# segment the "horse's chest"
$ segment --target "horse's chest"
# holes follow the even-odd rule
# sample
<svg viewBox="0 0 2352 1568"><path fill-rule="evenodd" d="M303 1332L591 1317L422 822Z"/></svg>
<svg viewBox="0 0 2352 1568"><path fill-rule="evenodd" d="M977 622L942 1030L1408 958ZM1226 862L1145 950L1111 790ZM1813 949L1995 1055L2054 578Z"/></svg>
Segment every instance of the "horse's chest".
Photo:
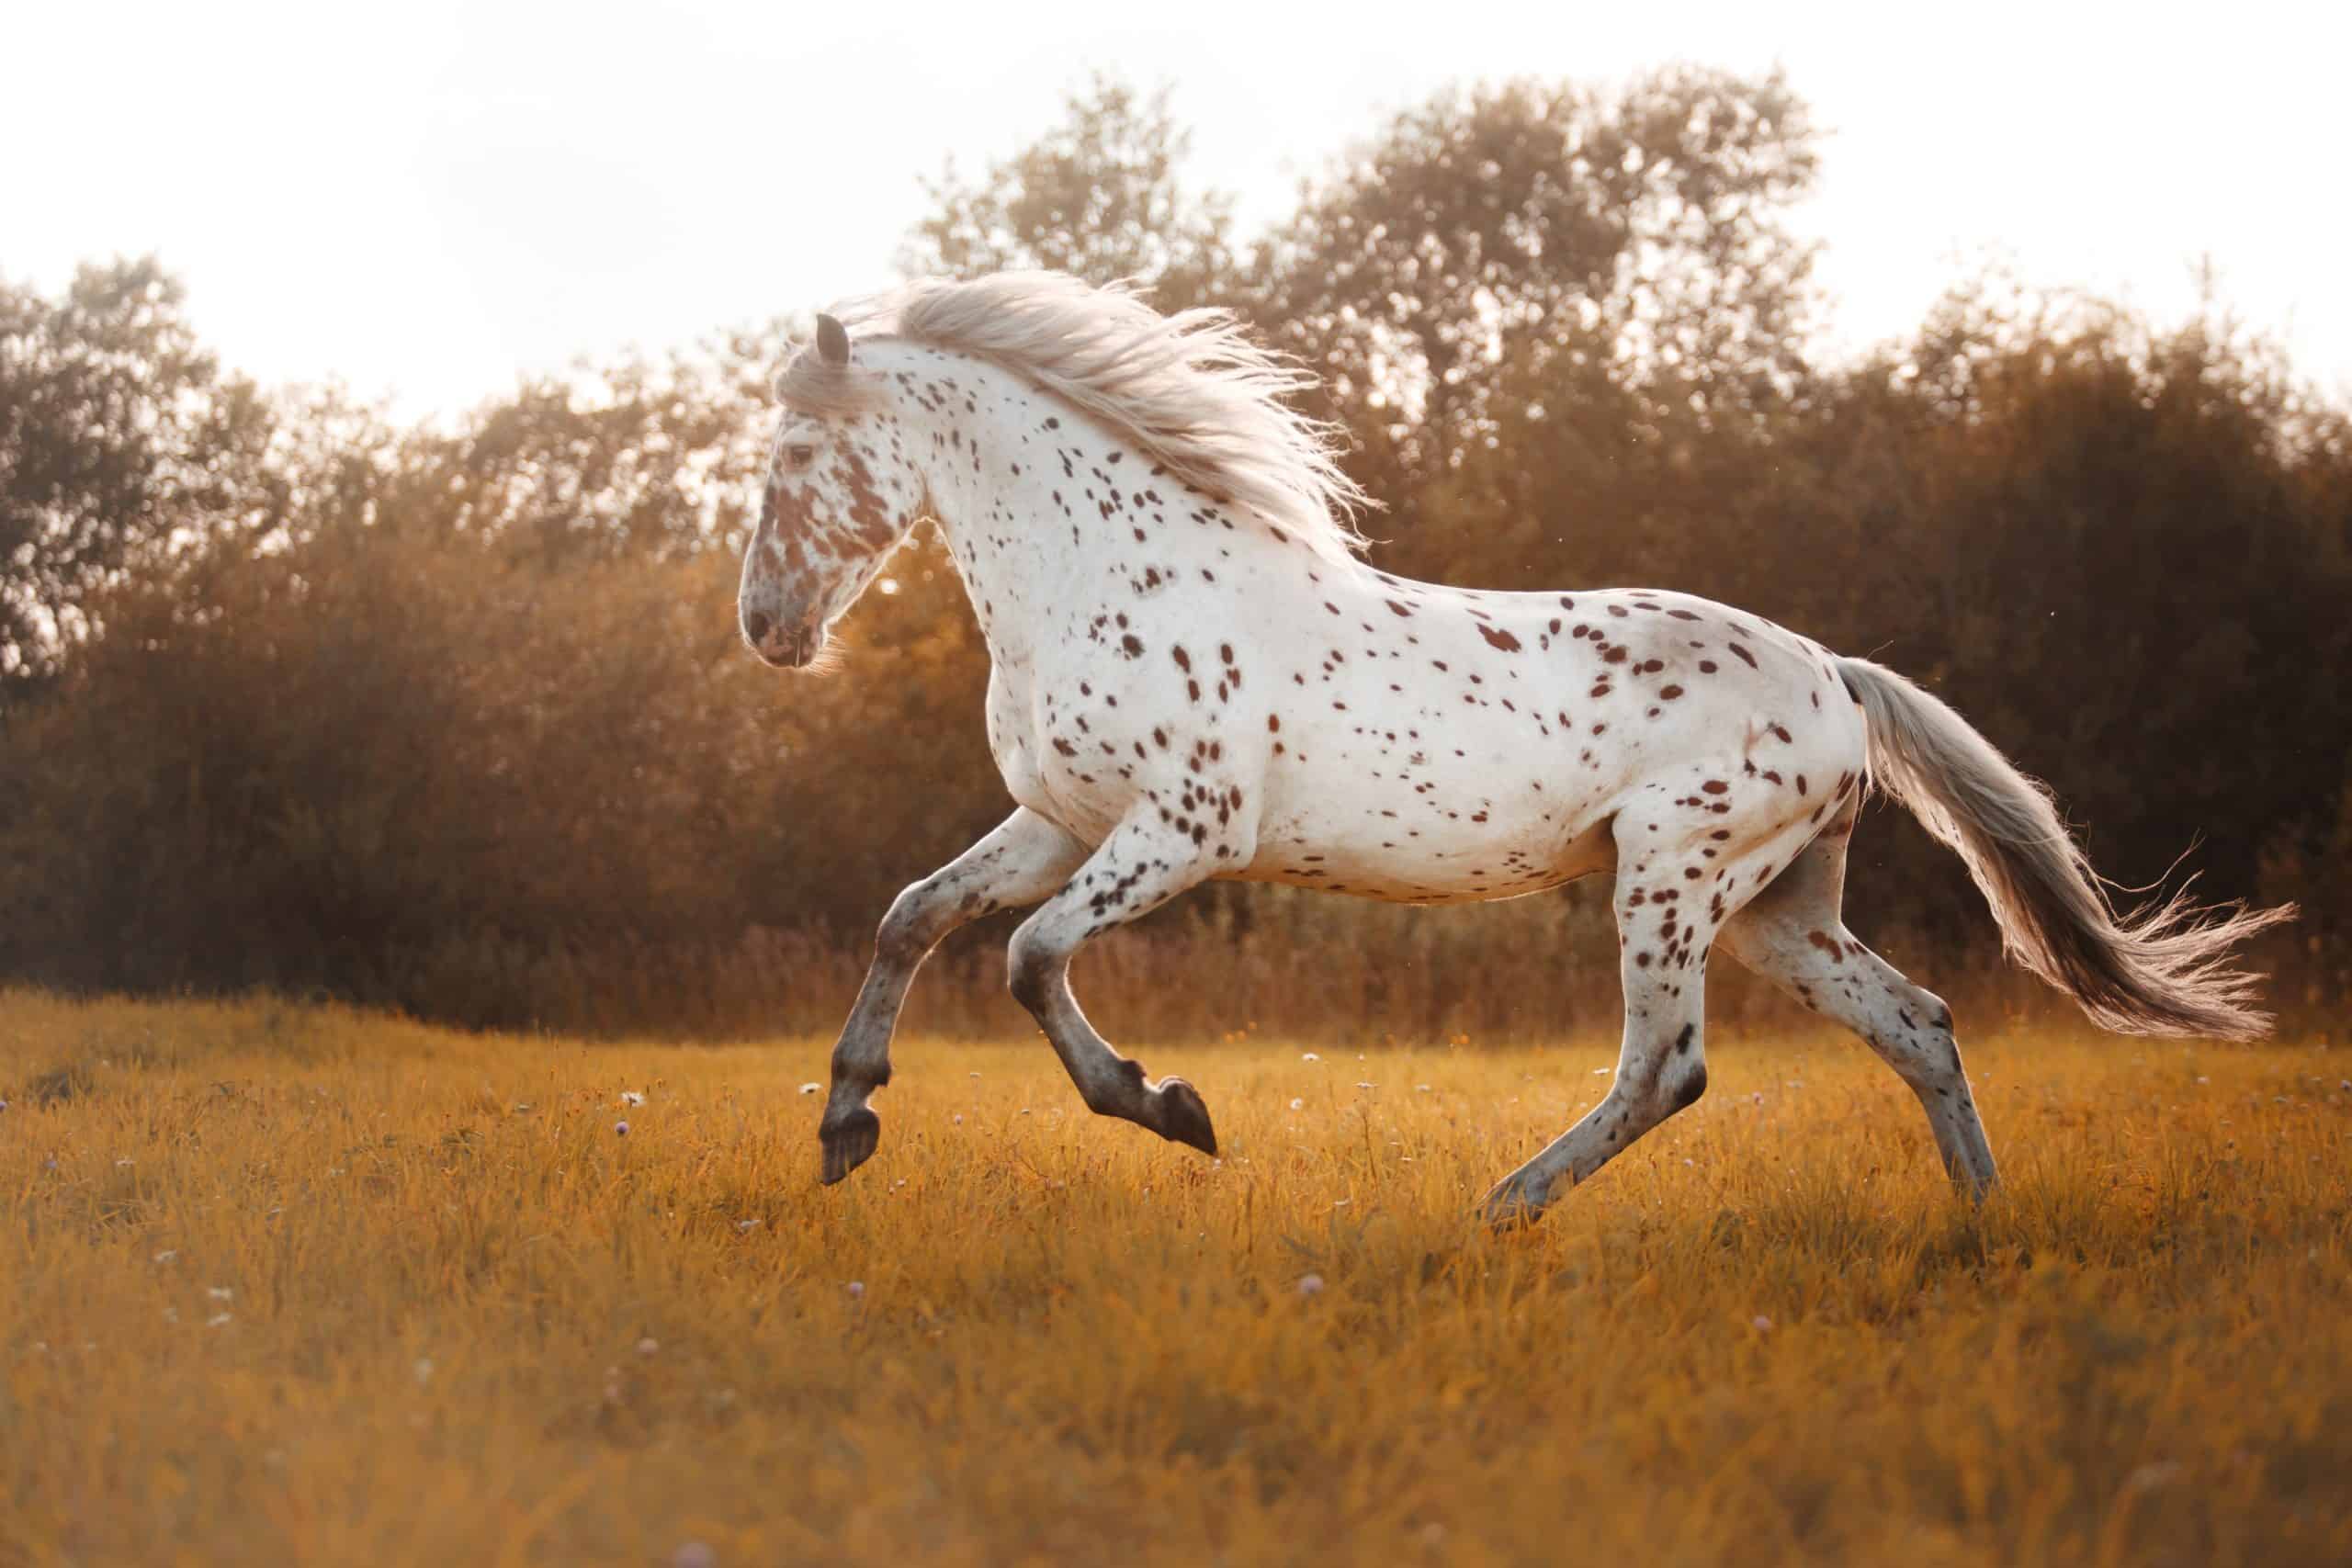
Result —
<svg viewBox="0 0 2352 1568"><path fill-rule="evenodd" d="M1008 671L1002 665L992 667L987 693L986 719L989 748L1011 793L1016 800L1035 809L1035 796L1043 781L1036 759L1036 725L1029 709L1030 683L1023 671Z"/></svg>
<svg viewBox="0 0 2352 1568"><path fill-rule="evenodd" d="M1059 825L1088 842L1099 842L1116 823L1125 806L1120 787L1129 772L1096 748L1081 750L1079 741L1085 732L1077 729L1068 716L1049 711L1032 667L1009 668L1001 665L992 669L986 706L989 749L1011 796L1021 805Z"/></svg>

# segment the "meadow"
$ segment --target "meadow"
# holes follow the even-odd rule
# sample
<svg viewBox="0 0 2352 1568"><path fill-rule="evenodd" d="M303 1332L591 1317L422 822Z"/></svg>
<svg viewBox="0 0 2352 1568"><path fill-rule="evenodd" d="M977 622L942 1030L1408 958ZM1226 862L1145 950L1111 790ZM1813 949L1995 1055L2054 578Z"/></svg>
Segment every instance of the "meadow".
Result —
<svg viewBox="0 0 2352 1568"><path fill-rule="evenodd" d="M1822 1032L1724 1024L1709 1039L1711 1092L1524 1233L1486 1235L1468 1217L1484 1189L1600 1096L1614 1041L1366 1046L1170 1037L1135 1050L1202 1087L1225 1145L1218 1162L1085 1113L1043 1041L901 1043L878 1157L841 1188L814 1185L825 1039L719 1046L465 1034L329 1006L70 1000L0 991L0 1562L532 1563L1537 1562L2233 1564L2352 1562L2352 1052L2323 1036L2252 1048L2105 1038L2066 1025L1962 1035L2007 1188L1980 1212L1946 1188L1916 1103L1860 1044Z"/></svg>

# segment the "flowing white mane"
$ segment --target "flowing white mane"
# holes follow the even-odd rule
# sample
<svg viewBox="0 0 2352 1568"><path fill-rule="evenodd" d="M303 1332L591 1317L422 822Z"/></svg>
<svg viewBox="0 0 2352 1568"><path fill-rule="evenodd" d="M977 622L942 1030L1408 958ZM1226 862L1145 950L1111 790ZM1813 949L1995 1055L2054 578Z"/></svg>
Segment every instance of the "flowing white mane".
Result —
<svg viewBox="0 0 2352 1568"><path fill-rule="evenodd" d="M1338 464L1342 431L1302 413L1284 399L1317 383L1299 363L1257 344L1231 311L1200 308L1163 316L1125 282L1099 288L1061 273L1012 271L967 282L922 281L846 303L838 314L868 332L977 355L1012 372L1125 436L1182 480L1255 513L1270 526L1325 554L1343 557L1364 547L1352 516L1374 503ZM840 408L849 389L811 348L802 350L779 375L777 391L786 403L820 411Z"/></svg>

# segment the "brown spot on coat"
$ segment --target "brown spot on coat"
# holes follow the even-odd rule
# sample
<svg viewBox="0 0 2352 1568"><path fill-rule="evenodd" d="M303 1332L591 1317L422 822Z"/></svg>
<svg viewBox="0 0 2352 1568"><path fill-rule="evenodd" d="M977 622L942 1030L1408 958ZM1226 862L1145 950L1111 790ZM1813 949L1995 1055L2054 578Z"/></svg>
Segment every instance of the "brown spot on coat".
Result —
<svg viewBox="0 0 2352 1568"><path fill-rule="evenodd" d="M1512 633L1481 624L1478 628L1485 640L1492 646L1504 652L1514 652L1520 650L1521 644Z"/></svg>

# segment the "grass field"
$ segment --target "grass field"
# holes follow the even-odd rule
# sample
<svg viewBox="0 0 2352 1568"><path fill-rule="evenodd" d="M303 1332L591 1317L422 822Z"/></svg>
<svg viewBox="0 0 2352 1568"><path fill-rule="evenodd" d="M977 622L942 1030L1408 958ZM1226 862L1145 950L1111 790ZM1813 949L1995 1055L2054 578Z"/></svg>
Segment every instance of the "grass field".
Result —
<svg viewBox="0 0 2352 1568"><path fill-rule="evenodd" d="M2318 1562L2352 1558L2352 1052L2322 1042L2245 1049L2056 1033L1971 1043L1971 1064L2008 1187L1980 1214L1945 1189L1916 1104L1860 1045L1830 1037L1710 1040L1711 1093L1524 1233L1490 1237L1465 1219L1485 1187L1600 1096L1614 1047L1374 1049L1171 1043L1137 1054L1204 1089L1227 1148L1220 1164L1083 1111L1044 1043L901 1044L878 1157L840 1189L813 1185L824 1041L722 1048L463 1036L334 1009L70 1002L0 991L0 1562Z"/></svg>

